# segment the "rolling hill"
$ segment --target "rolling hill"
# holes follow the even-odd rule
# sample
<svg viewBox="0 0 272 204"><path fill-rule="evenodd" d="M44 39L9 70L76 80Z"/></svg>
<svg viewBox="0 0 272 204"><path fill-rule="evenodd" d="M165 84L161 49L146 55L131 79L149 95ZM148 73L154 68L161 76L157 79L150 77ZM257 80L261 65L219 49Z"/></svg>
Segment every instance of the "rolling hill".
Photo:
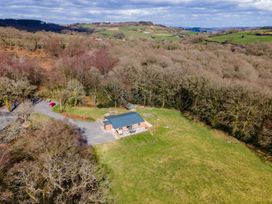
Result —
<svg viewBox="0 0 272 204"><path fill-rule="evenodd" d="M39 20L27 19L0 19L0 27L11 27L15 28L19 30L22 30L30 32L36 32L41 31L54 32L58 33L70 31L71 32L92 32L92 30L91 29L77 28L72 28L68 26L60 25L52 23L47 23Z"/></svg>
<svg viewBox="0 0 272 204"><path fill-rule="evenodd" d="M272 29L259 29L257 30L241 31L225 32L227 33L217 34L212 36L207 40L223 43L243 44L260 43L272 42Z"/></svg>

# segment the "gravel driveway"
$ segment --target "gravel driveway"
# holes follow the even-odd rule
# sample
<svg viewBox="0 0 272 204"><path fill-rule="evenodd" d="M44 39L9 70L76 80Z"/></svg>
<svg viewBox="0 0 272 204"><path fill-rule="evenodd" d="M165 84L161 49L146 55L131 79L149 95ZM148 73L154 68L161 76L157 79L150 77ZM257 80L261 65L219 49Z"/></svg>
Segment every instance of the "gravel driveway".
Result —
<svg viewBox="0 0 272 204"><path fill-rule="evenodd" d="M1 110L0 111L0 131L2 130L10 124L16 121L18 117L17 114L8 112L9 111Z"/></svg>
<svg viewBox="0 0 272 204"><path fill-rule="evenodd" d="M116 140L113 134L104 131L103 128L103 123L99 121L93 122L85 122L66 118L66 117L58 113L53 112L49 106L50 105L46 102L43 101L35 105L34 110L35 112L43 114L48 116L57 120L61 120L71 124L79 128L83 132L83 136L85 136L89 145L93 145L106 143L115 141Z"/></svg>

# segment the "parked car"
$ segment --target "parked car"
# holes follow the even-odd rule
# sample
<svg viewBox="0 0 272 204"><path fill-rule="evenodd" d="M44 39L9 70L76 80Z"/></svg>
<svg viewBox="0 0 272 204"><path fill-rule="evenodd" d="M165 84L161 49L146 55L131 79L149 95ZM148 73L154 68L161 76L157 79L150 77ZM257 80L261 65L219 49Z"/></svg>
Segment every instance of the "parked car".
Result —
<svg viewBox="0 0 272 204"><path fill-rule="evenodd" d="M55 107L56 105L56 103L54 102L50 102L49 105L51 108Z"/></svg>
<svg viewBox="0 0 272 204"><path fill-rule="evenodd" d="M40 98L36 96L35 96L31 98L31 101L33 105L34 105L40 102Z"/></svg>
<svg viewBox="0 0 272 204"><path fill-rule="evenodd" d="M16 101L12 103L11 106L11 112L12 112L18 107L19 103L20 102Z"/></svg>

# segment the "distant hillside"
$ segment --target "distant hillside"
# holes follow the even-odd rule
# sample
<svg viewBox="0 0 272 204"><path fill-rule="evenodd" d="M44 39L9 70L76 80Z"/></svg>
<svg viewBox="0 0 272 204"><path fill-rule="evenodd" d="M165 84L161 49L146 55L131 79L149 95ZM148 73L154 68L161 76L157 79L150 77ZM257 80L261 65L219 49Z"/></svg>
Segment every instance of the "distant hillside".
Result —
<svg viewBox="0 0 272 204"><path fill-rule="evenodd" d="M115 39L127 39L125 38L134 39L140 39L163 40L178 40L183 37L191 33L179 28L173 28L147 21L131 22L105 22L83 23L79 23L68 25L62 25L51 23L44 22L44 21L28 19L0 19L0 27L12 27L21 30L31 32L45 31L49 32L62 33L81 32L88 33L96 33L97 37L101 37Z"/></svg>
<svg viewBox="0 0 272 204"><path fill-rule="evenodd" d="M198 27L183 27L185 28L181 28L188 31L190 31L198 33L214 33L225 32L233 30L240 31L246 31L251 30L262 29L258 27L216 27L212 28L212 27L210 28ZM270 27L265 27L268 28Z"/></svg>
<svg viewBox="0 0 272 204"><path fill-rule="evenodd" d="M193 32L198 33L211 33L215 32L222 31L222 29L214 28L210 28L194 27L186 27L182 28L182 29Z"/></svg>
<svg viewBox="0 0 272 204"><path fill-rule="evenodd" d="M211 37L207 40L212 41L222 43L243 44L262 43L271 43L272 41L272 29L266 28L268 29L245 30L245 31L234 30L226 32L219 33L215 35L209 36Z"/></svg>
<svg viewBox="0 0 272 204"><path fill-rule="evenodd" d="M87 28L78 28L67 26L57 25L59 24L47 23L39 20L23 19L0 19L0 27L12 27L17 29L26 31L31 32L45 31L52 32L62 33L63 32L89 32L87 33L93 32L93 29Z"/></svg>
<svg viewBox="0 0 272 204"><path fill-rule="evenodd" d="M108 27L125 26L154 26L155 24L153 22L149 21L137 21L139 22L135 21L129 21L127 22L94 22L89 24L91 25L98 26L102 26L102 27L106 26ZM156 23L156 26L167 27L163 25L157 25ZM79 26L82 24L78 23L73 25L77 25Z"/></svg>
<svg viewBox="0 0 272 204"><path fill-rule="evenodd" d="M179 28L168 27L163 25L157 24L147 21L140 21L138 22L113 22L115 23L107 22L83 23L79 23L71 25L69 27L77 28L90 29L94 29L97 36L106 38L115 39L136 39L157 40L168 40L173 41L178 40L182 38L187 35L192 33Z"/></svg>

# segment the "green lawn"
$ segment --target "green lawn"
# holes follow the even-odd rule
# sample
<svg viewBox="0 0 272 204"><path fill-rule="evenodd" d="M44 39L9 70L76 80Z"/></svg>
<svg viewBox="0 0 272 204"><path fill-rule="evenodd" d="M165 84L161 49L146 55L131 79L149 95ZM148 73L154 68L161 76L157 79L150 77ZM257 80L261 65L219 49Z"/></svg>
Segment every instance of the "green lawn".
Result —
<svg viewBox="0 0 272 204"><path fill-rule="evenodd" d="M224 42L228 42L236 44L245 44L263 42L272 42L272 36L258 36L251 32L237 32L235 33L227 34L216 36L209 38L210 40L222 43Z"/></svg>
<svg viewBox="0 0 272 204"><path fill-rule="evenodd" d="M271 163L263 161L252 151L243 144L232 138L227 136L220 132L208 129L207 127L184 118L178 111L170 110L145 108L138 110L153 126L150 132L120 140L110 144L99 145L95 147L99 160L111 170L112 188L112 193L117 203L189 203L272 203L272 167ZM97 111L98 116L107 111L103 110L93 110L92 115Z"/></svg>

